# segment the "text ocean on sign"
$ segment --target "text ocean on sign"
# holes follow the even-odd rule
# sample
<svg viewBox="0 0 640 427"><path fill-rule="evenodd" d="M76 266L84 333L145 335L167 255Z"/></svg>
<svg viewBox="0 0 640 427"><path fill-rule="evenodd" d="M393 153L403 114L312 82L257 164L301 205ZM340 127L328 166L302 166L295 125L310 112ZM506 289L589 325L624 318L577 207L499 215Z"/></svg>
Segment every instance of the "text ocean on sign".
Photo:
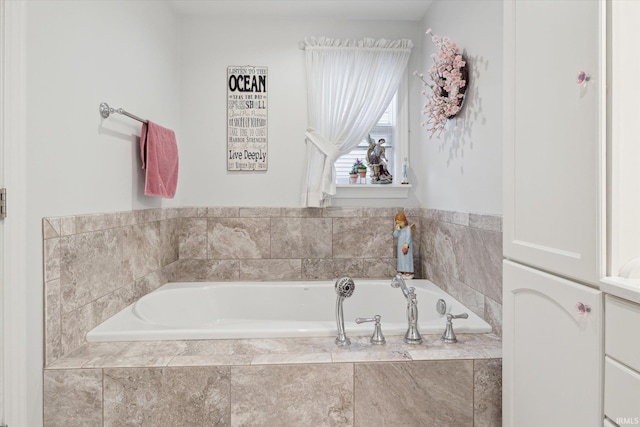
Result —
<svg viewBox="0 0 640 427"><path fill-rule="evenodd" d="M236 67L228 67L228 75L227 86L228 92L227 121L227 140L228 164L227 169L231 171L250 170L267 170L267 131L268 127L267 112L267 67L238 66Z"/></svg>

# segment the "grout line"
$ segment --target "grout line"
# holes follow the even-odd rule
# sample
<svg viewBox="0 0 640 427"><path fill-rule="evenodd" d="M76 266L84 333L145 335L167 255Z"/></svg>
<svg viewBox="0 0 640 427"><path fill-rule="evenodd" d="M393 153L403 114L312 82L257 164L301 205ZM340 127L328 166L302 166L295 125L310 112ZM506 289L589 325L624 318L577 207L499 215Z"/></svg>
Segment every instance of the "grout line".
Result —
<svg viewBox="0 0 640 427"><path fill-rule="evenodd" d="M232 413L233 415L232 408L233 404L232 383L232 374L233 368L234 367L230 366L228 367L229 371L229 390L228 388L229 398L228 419L229 425L233 425L232 420Z"/></svg>
<svg viewBox="0 0 640 427"><path fill-rule="evenodd" d="M474 426L476 425L475 420L476 411L475 411L476 385L476 359L473 359L472 370L472 408L471 406L472 412L472 425Z"/></svg>
<svg viewBox="0 0 640 427"><path fill-rule="evenodd" d="M356 423L356 371L356 363L352 363L353 380L352 393L352 401L353 399L352 406L352 414L353 424L355 427Z"/></svg>
<svg viewBox="0 0 640 427"><path fill-rule="evenodd" d="M101 369L102 389L102 426L104 427L105 423L105 381L104 376L105 378L104 368Z"/></svg>

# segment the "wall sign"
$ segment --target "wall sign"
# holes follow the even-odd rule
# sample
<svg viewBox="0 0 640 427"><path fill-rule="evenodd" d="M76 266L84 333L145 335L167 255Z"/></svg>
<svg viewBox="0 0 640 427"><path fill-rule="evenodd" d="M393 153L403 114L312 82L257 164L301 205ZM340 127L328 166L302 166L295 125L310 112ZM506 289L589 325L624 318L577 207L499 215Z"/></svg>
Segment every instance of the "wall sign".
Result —
<svg viewBox="0 0 640 427"><path fill-rule="evenodd" d="M228 101L227 114L227 171L242 171L267 170L268 115L267 114L268 96L267 92L268 68L260 66L228 66L227 81Z"/></svg>

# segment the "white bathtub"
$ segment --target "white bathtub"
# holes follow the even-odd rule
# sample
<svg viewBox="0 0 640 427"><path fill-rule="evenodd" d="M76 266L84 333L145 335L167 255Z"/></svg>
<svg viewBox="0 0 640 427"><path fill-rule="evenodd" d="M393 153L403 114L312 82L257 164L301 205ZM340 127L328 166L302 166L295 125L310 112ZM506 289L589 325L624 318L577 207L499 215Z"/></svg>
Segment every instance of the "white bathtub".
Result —
<svg viewBox="0 0 640 427"><path fill-rule="evenodd" d="M309 281L305 282L204 282L169 283L150 293L87 333L87 340L91 342L108 341L219 339L337 336L334 281ZM356 286L353 295L344 301L345 328L347 336L360 336L372 334L373 323L355 324L355 318L381 315L382 330L385 335L402 335L407 331L406 301L401 290L390 286L391 280L354 279ZM445 299L447 311L453 314L468 313L470 318L453 320L456 333L486 333L491 331L491 326L428 280L409 280L406 285L416 287L419 313L419 329L422 334L443 334L447 317L436 312L437 299Z"/></svg>

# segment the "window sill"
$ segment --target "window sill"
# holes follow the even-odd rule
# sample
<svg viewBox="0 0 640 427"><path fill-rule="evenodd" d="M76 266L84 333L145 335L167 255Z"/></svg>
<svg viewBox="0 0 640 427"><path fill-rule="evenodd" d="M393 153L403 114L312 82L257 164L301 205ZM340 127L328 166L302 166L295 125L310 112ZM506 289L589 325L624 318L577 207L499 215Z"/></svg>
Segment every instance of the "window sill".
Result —
<svg viewBox="0 0 640 427"><path fill-rule="evenodd" d="M408 198L408 194L412 184L336 184L336 194L331 198L338 199L393 199Z"/></svg>

